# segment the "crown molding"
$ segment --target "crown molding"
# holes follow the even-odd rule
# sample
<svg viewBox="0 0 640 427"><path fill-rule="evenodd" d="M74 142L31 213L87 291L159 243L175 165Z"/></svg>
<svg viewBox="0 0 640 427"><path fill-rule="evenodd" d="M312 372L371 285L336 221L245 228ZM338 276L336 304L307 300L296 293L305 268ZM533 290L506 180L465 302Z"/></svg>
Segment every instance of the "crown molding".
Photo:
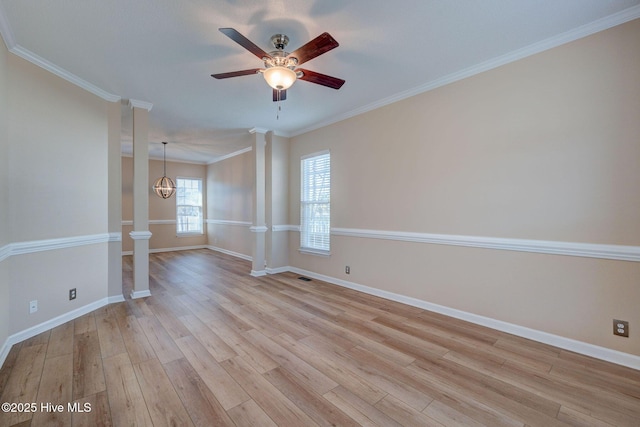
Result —
<svg viewBox="0 0 640 427"><path fill-rule="evenodd" d="M0 1L0 33L9 52L26 60L77 86L82 88L95 95L109 102L119 102L122 97L110 93L92 84L72 73L60 67L19 45L16 40L1 3Z"/></svg>
<svg viewBox="0 0 640 427"><path fill-rule="evenodd" d="M256 133L265 134L269 132L269 130L265 128L255 127L250 129L249 128L249 133L254 134Z"/></svg>
<svg viewBox="0 0 640 427"><path fill-rule="evenodd" d="M297 136L338 122L385 106L405 99L449 84L527 57L562 45L630 21L634 19L640 18L640 4L568 31L494 58L436 79L413 88L371 103L364 106L339 115L322 122L291 132L290 137Z"/></svg>
<svg viewBox="0 0 640 427"><path fill-rule="evenodd" d="M11 244L8 244L1 247L0 248L0 263L11 256Z"/></svg>
<svg viewBox="0 0 640 427"><path fill-rule="evenodd" d="M230 158L252 151L252 147L251 146L219 157L218 157L212 161L207 163L207 165L210 165Z"/></svg>
<svg viewBox="0 0 640 427"><path fill-rule="evenodd" d="M2 37L6 46L9 51L16 47L15 36L14 38L13 32L10 26L3 7L2 2L0 2L0 34Z"/></svg>
<svg viewBox="0 0 640 427"><path fill-rule="evenodd" d="M28 50L18 45L8 50L10 52L58 76L79 87L84 89L93 94L109 102L119 102L122 97L110 93L92 84L72 73L56 65Z"/></svg>
<svg viewBox="0 0 640 427"><path fill-rule="evenodd" d="M153 104L148 102L142 101L141 100L129 99L128 104L130 108L139 108L144 109L148 111L151 111Z"/></svg>

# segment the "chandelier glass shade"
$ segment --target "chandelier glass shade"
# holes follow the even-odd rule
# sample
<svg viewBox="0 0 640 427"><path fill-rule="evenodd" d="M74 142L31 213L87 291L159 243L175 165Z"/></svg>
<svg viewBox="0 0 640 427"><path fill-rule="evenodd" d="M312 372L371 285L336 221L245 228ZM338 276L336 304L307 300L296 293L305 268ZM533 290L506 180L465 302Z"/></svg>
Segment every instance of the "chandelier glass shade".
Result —
<svg viewBox="0 0 640 427"><path fill-rule="evenodd" d="M286 90L292 86L295 82L297 77L296 72L291 69L284 66L274 66L268 68L263 71L263 76L266 81L273 89L280 90Z"/></svg>
<svg viewBox="0 0 640 427"><path fill-rule="evenodd" d="M163 177L157 179L153 187L154 192L160 197L164 199L170 198L176 191L176 186L172 179L166 176L166 146L167 142L162 142L164 150L163 153Z"/></svg>

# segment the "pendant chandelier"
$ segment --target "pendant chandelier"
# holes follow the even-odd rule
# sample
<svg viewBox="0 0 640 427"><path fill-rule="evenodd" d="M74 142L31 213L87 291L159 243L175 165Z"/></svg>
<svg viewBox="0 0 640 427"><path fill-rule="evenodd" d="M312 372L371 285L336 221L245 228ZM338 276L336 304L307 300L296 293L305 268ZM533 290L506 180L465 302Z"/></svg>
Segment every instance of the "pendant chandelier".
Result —
<svg viewBox="0 0 640 427"><path fill-rule="evenodd" d="M163 163L164 167L163 172L163 176L156 181L153 187L155 193L160 197L164 199L168 199L175 193L176 189L176 185L170 178L166 176L166 146L167 142L162 142L163 146Z"/></svg>

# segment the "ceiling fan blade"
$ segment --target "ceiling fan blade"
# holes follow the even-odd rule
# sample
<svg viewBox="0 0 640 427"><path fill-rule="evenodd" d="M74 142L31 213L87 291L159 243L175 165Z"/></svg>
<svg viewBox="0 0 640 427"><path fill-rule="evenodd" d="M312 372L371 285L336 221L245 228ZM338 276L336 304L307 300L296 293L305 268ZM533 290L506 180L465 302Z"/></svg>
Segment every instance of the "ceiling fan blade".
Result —
<svg viewBox="0 0 640 427"><path fill-rule="evenodd" d="M296 69L296 71L301 71L303 74L299 79L303 80L335 89L340 89L345 82L345 80L312 71L304 69Z"/></svg>
<svg viewBox="0 0 640 427"><path fill-rule="evenodd" d="M286 99L286 90L281 90L273 89L273 100L274 102L287 100Z"/></svg>
<svg viewBox="0 0 640 427"><path fill-rule="evenodd" d="M257 74L262 69L258 68L254 68L256 69L250 69L231 72L222 73L216 74L212 74L211 76L217 79L223 79L247 75Z"/></svg>
<svg viewBox="0 0 640 427"><path fill-rule="evenodd" d="M219 28L219 31L246 49L259 58L262 59L266 57L270 58L271 56L240 33L236 30L232 28Z"/></svg>
<svg viewBox="0 0 640 427"><path fill-rule="evenodd" d="M298 59L298 66L339 46L339 44L329 33L325 32L290 54L288 57L294 57Z"/></svg>

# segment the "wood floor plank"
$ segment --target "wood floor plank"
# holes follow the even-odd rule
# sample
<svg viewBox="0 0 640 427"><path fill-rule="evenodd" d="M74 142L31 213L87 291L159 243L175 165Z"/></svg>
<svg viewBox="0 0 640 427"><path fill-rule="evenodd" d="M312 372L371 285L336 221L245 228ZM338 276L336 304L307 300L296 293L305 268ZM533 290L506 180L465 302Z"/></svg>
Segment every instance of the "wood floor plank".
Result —
<svg viewBox="0 0 640 427"><path fill-rule="evenodd" d="M207 427L212 425L222 427L232 427L234 424L230 417L208 387L189 362L185 358L173 361L164 365L165 370L169 379L189 414L194 425L197 426Z"/></svg>
<svg viewBox="0 0 640 427"><path fill-rule="evenodd" d="M182 322L192 334L209 352L218 362L237 356L237 353L221 338L213 330L194 315L186 315L179 318Z"/></svg>
<svg viewBox="0 0 640 427"><path fill-rule="evenodd" d="M106 390L93 395L88 396L73 402L82 411L72 412L72 427L109 427L113 426L107 393Z"/></svg>
<svg viewBox="0 0 640 427"><path fill-rule="evenodd" d="M420 411L426 407L432 400L432 398L410 386L403 383L395 377L395 373L369 366L369 360L359 360L351 356L327 349L325 343L313 337L308 337L301 341L319 353L331 360L335 363L346 367L387 393L393 394L415 409Z"/></svg>
<svg viewBox="0 0 640 427"><path fill-rule="evenodd" d="M154 314L157 320L161 323L165 330L173 340L176 340L183 337L190 336L190 332L178 318L179 316L190 313L186 310L183 312L182 310L174 311L170 309L164 304L158 304L156 305L150 305L150 309Z"/></svg>
<svg viewBox="0 0 640 427"><path fill-rule="evenodd" d="M183 355L173 340L155 316L147 316L137 319L146 336L158 359L161 363L165 363L182 358Z"/></svg>
<svg viewBox="0 0 640 427"><path fill-rule="evenodd" d="M131 300L133 257L123 256L123 293L127 300L106 306L14 345L0 370L0 402L18 403L50 400L55 404L72 404L64 413L0 413L0 426L70 425L75 426L187 425L202 426L312 426L316 425L411 426L444 426L481 425L495 427L640 426L640 372L457 319L313 279L308 283L292 272L252 278L250 262L206 249L150 254L150 297ZM86 403L92 411L80 412Z"/></svg>
<svg viewBox="0 0 640 427"><path fill-rule="evenodd" d="M100 344L97 330L92 330L81 334L76 334L73 345L73 400L77 400L84 397L98 393L106 389L101 353Z"/></svg>
<svg viewBox="0 0 640 427"><path fill-rule="evenodd" d="M290 401L285 395L262 376L240 357L236 357L222 362L221 364L268 415L277 425L288 426L318 426L318 424Z"/></svg>
<svg viewBox="0 0 640 427"><path fill-rule="evenodd" d="M340 409L352 418L359 424L363 426L370 426L401 427L401 425L392 418L388 416L383 412L358 397L342 387L339 386L334 389L324 394L324 398Z"/></svg>
<svg viewBox="0 0 640 427"><path fill-rule="evenodd" d="M277 427L277 425L252 399L228 410L229 415L238 427Z"/></svg>
<svg viewBox="0 0 640 427"><path fill-rule="evenodd" d="M377 409L404 426L442 427L443 425L422 412L417 411L398 399L391 395L388 395L374 405Z"/></svg>
<svg viewBox="0 0 640 427"><path fill-rule="evenodd" d="M52 329L47 351L47 358L50 358L62 355L73 353L74 327L72 322L67 322Z"/></svg>
<svg viewBox="0 0 640 427"><path fill-rule="evenodd" d="M438 399L442 403L458 412L468 415L475 419L496 425L513 425L514 421L525 422L529 426L549 427L563 425L555 419L560 405L551 399L547 399L516 387L511 387L511 384L504 382L457 364L443 360L429 364L418 361L408 369L412 374L426 382L436 383L443 390L449 389L447 394L456 399L452 403L442 399Z"/></svg>
<svg viewBox="0 0 640 427"><path fill-rule="evenodd" d="M487 425L484 424L438 401L433 401L423 412L431 418L446 426L483 427Z"/></svg>
<svg viewBox="0 0 640 427"><path fill-rule="evenodd" d="M38 389L41 379L45 358L47 348L47 344L38 344L36 345L22 346L19 352L17 359L9 377L3 393L0 397L0 402L16 403L23 403L36 402ZM32 419L32 413L24 412L3 412L0 412L0 425L5 426L9 426Z"/></svg>
<svg viewBox="0 0 640 427"><path fill-rule="evenodd" d="M72 401L72 385L73 355L69 353L63 355L45 359L44 367L36 401L40 406L40 410L35 412L32 419L32 425L37 426L42 426L71 425L71 412L68 411L68 403ZM51 404L47 405L43 408L42 404Z"/></svg>
<svg viewBox="0 0 640 427"><path fill-rule="evenodd" d="M93 312L82 316L74 320L74 334L82 334L87 332L96 331L95 315Z"/></svg>
<svg viewBox="0 0 640 427"><path fill-rule="evenodd" d="M597 419L588 414L585 414L576 410L563 406L560 409L558 416L558 419L572 426L581 427L612 427L613 425Z"/></svg>
<svg viewBox="0 0 640 427"><path fill-rule="evenodd" d="M163 426L194 426L187 412L158 359L150 359L134 365L133 366L137 378L154 426L158 427Z"/></svg>
<svg viewBox="0 0 640 427"><path fill-rule="evenodd" d="M21 342L23 347L43 345L41 344L48 345L51 332L50 330L43 332L25 340L25 341Z"/></svg>
<svg viewBox="0 0 640 427"><path fill-rule="evenodd" d="M286 397L320 425L323 426L358 426L356 422L338 408L312 390L296 376L282 367L278 367L266 373L265 378L280 390Z"/></svg>
<svg viewBox="0 0 640 427"><path fill-rule="evenodd" d="M112 421L114 426L153 426L152 420L134 371L131 361L127 353L122 353L110 357L103 360L109 403L111 410Z"/></svg>
<svg viewBox="0 0 640 427"><path fill-rule="evenodd" d="M100 345L101 354L104 359L114 355L126 352L126 347L118 325L117 319L107 310L96 315L96 324Z"/></svg>
<svg viewBox="0 0 640 427"><path fill-rule="evenodd" d="M264 373L278 366L278 363L266 353L261 350L254 345L235 329L230 327L225 322L213 322L207 324L210 328L215 329L216 333L233 349L235 353L241 357L260 373Z"/></svg>
<svg viewBox="0 0 640 427"><path fill-rule="evenodd" d="M321 395L338 385L336 382L316 369L312 366L275 342L269 339L256 330L252 330L245 333L249 340L266 353L270 354L273 359L278 362L280 366L287 370L297 377L301 381L306 384L307 388Z"/></svg>
<svg viewBox="0 0 640 427"><path fill-rule="evenodd" d="M176 341L177 344L189 362L198 373L205 383L213 393L225 410L229 409L248 400L249 396L236 381L213 357L202 344L193 337L184 337Z"/></svg>
<svg viewBox="0 0 640 427"><path fill-rule="evenodd" d="M2 397L7 383L10 376L17 361L19 353L22 347L22 343L17 343L12 346L0 370L0 397Z"/></svg>
<svg viewBox="0 0 640 427"><path fill-rule="evenodd" d="M138 363L156 357L155 353L138 321L137 317L130 315L123 316L119 315L117 319L120 330L130 359L132 363Z"/></svg>
<svg viewBox="0 0 640 427"><path fill-rule="evenodd" d="M276 341L293 353L310 364L342 386L370 404L374 404L387 395L387 393L347 368L338 363L334 363L328 358L306 346L302 342L296 341L285 335L275 337Z"/></svg>

